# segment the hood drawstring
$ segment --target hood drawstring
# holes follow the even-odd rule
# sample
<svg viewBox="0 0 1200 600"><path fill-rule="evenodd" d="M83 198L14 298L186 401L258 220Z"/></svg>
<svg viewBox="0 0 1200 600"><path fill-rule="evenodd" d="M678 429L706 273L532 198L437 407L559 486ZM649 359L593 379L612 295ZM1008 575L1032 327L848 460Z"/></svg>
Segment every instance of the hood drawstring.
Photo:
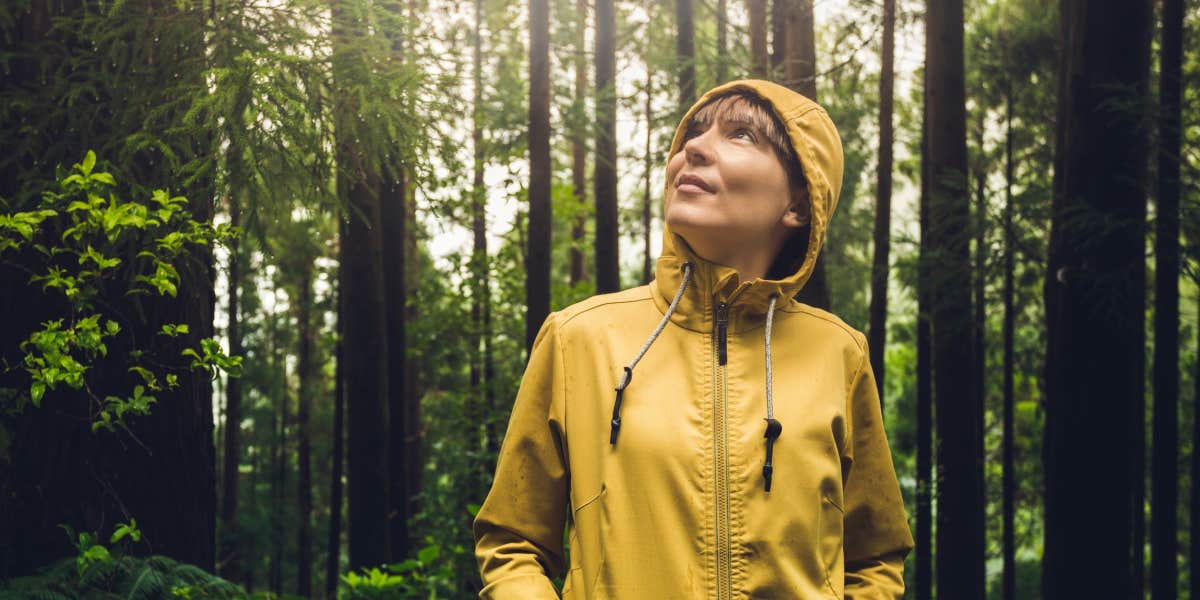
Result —
<svg viewBox="0 0 1200 600"><path fill-rule="evenodd" d="M769 492L771 488L773 468L772 461L773 444L780 435L782 428L780 422L773 418L772 372L771 337L773 315L778 294L772 294L769 299L769 305L766 315L766 321L764 334L765 340L766 382L767 423L764 437L766 438L766 457L763 469L764 485L764 491Z"/></svg>
<svg viewBox="0 0 1200 600"><path fill-rule="evenodd" d="M766 430L764 436L766 440L766 460L763 468L764 490L769 492L771 488L773 469L772 459L774 443L781 434L782 427L779 421L774 419L772 373L771 336L774 311L778 294L770 294L764 333L765 340L766 384ZM611 422L610 445L615 445L621 424L620 410L625 390L631 382L633 369L666 326L676 309L690 281L694 268L690 262L684 262L683 267L683 278L679 288L663 317L651 335L624 371L621 381L616 388Z"/></svg>
<svg viewBox="0 0 1200 600"><path fill-rule="evenodd" d="M677 308L692 275L694 268L691 262L685 262L682 267L683 271L683 279L677 292L662 319L652 334L628 366L624 367L624 372L621 383L615 388L616 394L612 415L610 439L610 445L615 445L621 423L620 410L624 390L632 380L632 370L641 359L669 321L671 316Z"/></svg>

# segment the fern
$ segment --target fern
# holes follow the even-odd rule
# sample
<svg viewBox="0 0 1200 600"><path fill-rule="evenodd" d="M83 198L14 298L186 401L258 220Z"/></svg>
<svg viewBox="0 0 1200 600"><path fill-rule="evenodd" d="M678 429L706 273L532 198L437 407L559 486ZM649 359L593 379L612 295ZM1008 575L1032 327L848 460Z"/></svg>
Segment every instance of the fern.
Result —
<svg viewBox="0 0 1200 600"><path fill-rule="evenodd" d="M166 577L148 565L144 565L136 574L132 581L128 586L128 591L124 596L126 600L153 600L166 596Z"/></svg>
<svg viewBox="0 0 1200 600"><path fill-rule="evenodd" d="M239 600L249 598L248 594L239 586L209 573L193 565L178 562L163 556L140 558L126 556L96 563L88 567L81 576L76 572L74 560L70 558L48 565L39 575L17 578L0 583L0 600L158 600L181 596L196 600Z"/></svg>

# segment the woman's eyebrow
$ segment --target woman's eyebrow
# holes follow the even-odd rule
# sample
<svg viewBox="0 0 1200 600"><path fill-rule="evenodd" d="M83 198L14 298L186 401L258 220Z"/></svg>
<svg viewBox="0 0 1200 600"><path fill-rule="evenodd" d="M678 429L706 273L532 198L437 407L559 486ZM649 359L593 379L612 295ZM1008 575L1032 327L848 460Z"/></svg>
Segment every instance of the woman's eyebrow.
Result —
<svg viewBox="0 0 1200 600"><path fill-rule="evenodd" d="M724 125L750 125L754 130L760 134L765 135L765 129L762 125L760 120L751 115L745 114L728 114L720 116L720 119Z"/></svg>

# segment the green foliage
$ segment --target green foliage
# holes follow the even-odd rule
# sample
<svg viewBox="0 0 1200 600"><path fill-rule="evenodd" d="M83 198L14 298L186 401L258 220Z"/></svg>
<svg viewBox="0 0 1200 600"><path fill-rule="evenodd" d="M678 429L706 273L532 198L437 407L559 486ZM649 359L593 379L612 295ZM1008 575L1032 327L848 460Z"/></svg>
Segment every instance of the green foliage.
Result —
<svg viewBox="0 0 1200 600"><path fill-rule="evenodd" d="M238 586L209 574L198 568L160 556L136 558L129 555L129 546L143 538L135 520L131 518L129 523L119 523L109 538L109 548L100 543L100 536L94 532L76 532L68 525L61 525L78 553L48 566L37 575L18 578L0 584L0 600L26 600L46 598L66 599L119 598L130 600L158 600L162 598L229 599L250 597Z"/></svg>
<svg viewBox="0 0 1200 600"><path fill-rule="evenodd" d="M141 380L128 395L106 395L102 400L89 384L88 375L93 362L108 355L110 339L132 329L134 324L114 310L106 295L119 288L126 295L176 296L181 279L174 263L187 258L194 247L207 247L234 234L228 226L215 226L192 218L185 199L157 189L146 202L124 200L116 194L117 180L108 172L96 171L97 155L90 151L68 171L59 170L57 189L44 191L40 204L31 211L13 211L8 206L0 216L0 262L29 271L29 284L39 284L44 294L63 298L64 316L41 323L19 346L23 354L20 367L28 376L28 394L16 394L9 409L18 412L28 403L40 408L47 393L61 386L86 392L93 400L93 430L124 427L124 416L146 414L156 399L151 393L178 387L178 371L191 369L220 370L237 376L241 358L226 356L215 339L200 340L200 351L186 347L182 352L192 363L179 366L152 359L137 348L128 352L129 370ZM172 337L189 333L188 324L162 324L162 333Z"/></svg>
<svg viewBox="0 0 1200 600"><path fill-rule="evenodd" d="M432 599L452 597L455 589L456 579L453 565L439 560L442 555L442 548L428 539L429 544L422 548L415 557L395 564L365 569L358 573L350 572L342 576L339 597L349 600L392 600L426 598Z"/></svg>

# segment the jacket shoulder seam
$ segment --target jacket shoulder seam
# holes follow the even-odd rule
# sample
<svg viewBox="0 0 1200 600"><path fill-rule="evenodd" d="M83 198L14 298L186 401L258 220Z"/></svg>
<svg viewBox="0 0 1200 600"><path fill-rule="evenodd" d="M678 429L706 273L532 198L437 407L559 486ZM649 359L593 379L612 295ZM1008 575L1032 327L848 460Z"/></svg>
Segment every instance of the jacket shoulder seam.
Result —
<svg viewBox="0 0 1200 600"><path fill-rule="evenodd" d="M642 297L624 298L620 298L621 295L632 295L632 293L644 287L648 291L648 286L639 286L639 288L632 288L623 292L612 294L613 298L609 298L593 301L598 297L595 296L562 310L562 318L561 325L564 326L577 317L596 309L615 304L624 304L641 302L652 300L648 293Z"/></svg>
<svg viewBox="0 0 1200 600"><path fill-rule="evenodd" d="M803 304L798 304L797 308L787 311L802 313L830 323L836 326L848 335L854 342L860 353L865 356L867 354L865 344L865 336L860 332L837 317L824 312L814 309Z"/></svg>

